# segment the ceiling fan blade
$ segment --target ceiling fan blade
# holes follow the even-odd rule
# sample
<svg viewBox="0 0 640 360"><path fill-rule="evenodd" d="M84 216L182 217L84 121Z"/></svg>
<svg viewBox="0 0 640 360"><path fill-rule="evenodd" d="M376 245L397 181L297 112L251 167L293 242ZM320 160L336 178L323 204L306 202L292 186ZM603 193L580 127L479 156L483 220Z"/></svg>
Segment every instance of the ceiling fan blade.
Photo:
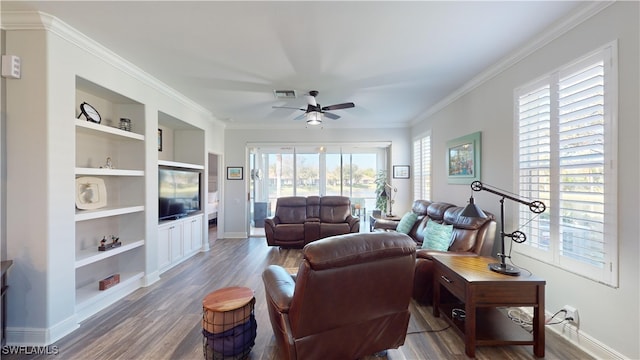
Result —
<svg viewBox="0 0 640 360"><path fill-rule="evenodd" d="M293 120L300 120L305 119L307 113L306 112L294 118Z"/></svg>
<svg viewBox="0 0 640 360"><path fill-rule="evenodd" d="M300 110L305 111L306 109L296 107L282 106L272 106L272 108L276 108L291 109Z"/></svg>
<svg viewBox="0 0 640 360"><path fill-rule="evenodd" d="M340 116L332 113L326 112L322 112L323 116L333 120L340 118Z"/></svg>
<svg viewBox="0 0 640 360"><path fill-rule="evenodd" d="M341 109L352 108L356 105L352 102L348 102L350 103L344 103L338 104L322 107L322 110L336 110Z"/></svg>

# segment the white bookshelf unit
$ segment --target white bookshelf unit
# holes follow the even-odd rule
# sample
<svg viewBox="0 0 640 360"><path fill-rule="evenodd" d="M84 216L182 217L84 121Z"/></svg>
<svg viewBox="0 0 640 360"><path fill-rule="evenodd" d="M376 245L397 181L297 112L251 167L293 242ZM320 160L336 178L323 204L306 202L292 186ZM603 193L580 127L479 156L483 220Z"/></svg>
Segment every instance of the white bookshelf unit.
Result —
<svg viewBox="0 0 640 360"><path fill-rule="evenodd" d="M103 121L99 123L88 121L82 116L75 120L76 137L75 148L75 177L94 177L104 181L106 202L105 206L95 209L86 210L75 208L75 265L76 315L80 321L104 308L142 286L145 270L145 132L144 105L76 76L76 114L82 102L90 103L100 114ZM112 236L119 238L121 246L105 251L99 251L100 240L105 238L109 241ZM121 281L105 290L99 290L99 281L118 273ZM131 119L132 127L131 132L116 128L121 117ZM112 168L106 166L109 157Z"/></svg>

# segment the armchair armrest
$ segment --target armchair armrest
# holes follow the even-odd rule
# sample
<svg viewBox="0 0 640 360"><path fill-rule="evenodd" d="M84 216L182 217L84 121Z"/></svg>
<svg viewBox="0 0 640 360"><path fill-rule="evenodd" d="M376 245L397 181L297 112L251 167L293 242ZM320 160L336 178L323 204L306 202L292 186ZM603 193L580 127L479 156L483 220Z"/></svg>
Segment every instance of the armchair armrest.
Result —
<svg viewBox="0 0 640 360"><path fill-rule="evenodd" d="M360 219L359 217L355 217L351 215L348 215L346 219L348 224L349 224L351 234L352 233L354 233L359 232L360 228Z"/></svg>
<svg viewBox="0 0 640 360"><path fill-rule="evenodd" d="M391 230L396 230L397 226L400 222L398 220L394 220L388 219L380 218L375 220L373 228L376 229L380 229L388 231Z"/></svg>
<svg viewBox="0 0 640 360"><path fill-rule="evenodd" d="M295 282L293 277L282 267L275 265L269 265L264 271L262 275L266 293L272 304L280 313L288 313L295 287Z"/></svg>

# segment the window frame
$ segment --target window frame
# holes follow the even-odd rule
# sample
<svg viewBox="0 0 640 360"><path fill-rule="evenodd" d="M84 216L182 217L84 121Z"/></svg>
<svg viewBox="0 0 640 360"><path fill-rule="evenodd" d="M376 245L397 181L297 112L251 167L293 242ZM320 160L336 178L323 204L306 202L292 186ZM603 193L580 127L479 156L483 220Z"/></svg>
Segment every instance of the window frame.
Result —
<svg viewBox="0 0 640 360"><path fill-rule="evenodd" d="M413 184L413 196L414 200L431 200L432 178L432 155L432 144L431 131L427 131L413 138L411 150L412 148ZM428 159L424 160L423 156L425 153L424 148L424 144L428 145ZM419 141L419 154L416 154L416 145ZM419 155L420 164L416 163L418 155ZM427 185L424 188L425 180Z"/></svg>
<svg viewBox="0 0 640 360"><path fill-rule="evenodd" d="M617 109L618 99L617 42L614 41L572 62L559 67L540 78L514 89L514 169L518 172L514 179L514 189L520 190L520 146L519 142L520 120L520 110L519 101L520 97L544 85L550 86L550 118L551 124L549 137L551 142L550 175L550 202L547 207L551 217L550 242L548 251L530 246L528 241L515 248L516 252L560 268L567 271L612 287L618 287L619 282L618 225L617 216L618 194L618 148L618 119ZM603 245L602 249L604 265L602 268L563 255L560 246L560 226L561 216L554 211L560 207L559 162L558 154L559 148L559 116L558 89L561 80L574 71L585 67L598 61L603 61L604 77L604 104L603 108L604 136L604 206ZM514 209L513 214L519 227L520 225L518 210Z"/></svg>

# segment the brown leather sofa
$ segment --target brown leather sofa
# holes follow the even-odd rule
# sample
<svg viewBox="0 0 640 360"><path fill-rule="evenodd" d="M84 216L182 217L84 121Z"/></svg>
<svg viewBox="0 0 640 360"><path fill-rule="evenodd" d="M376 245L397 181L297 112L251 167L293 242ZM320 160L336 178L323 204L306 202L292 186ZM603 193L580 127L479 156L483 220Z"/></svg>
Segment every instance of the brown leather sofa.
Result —
<svg viewBox="0 0 640 360"><path fill-rule="evenodd" d="M265 233L268 245L272 246L293 247L300 248L313 241L327 237L336 235L359 232L360 224L360 219L351 215L351 205L349 197L337 196L311 196L307 197L293 196L291 197L281 197L277 199L275 214L273 217L265 219Z"/></svg>
<svg viewBox="0 0 640 360"><path fill-rule="evenodd" d="M431 202L424 200L416 200L411 210L418 215L418 219L408 234L417 243L416 261L414 281L413 297L421 303L428 304L432 303L433 273L433 254L446 254L458 256L491 256L496 233L496 223L494 214L484 211L489 218L471 218L460 215L465 207L458 207L452 204L441 202ZM443 252L421 248L423 241L423 232L428 223L429 219L441 223L453 225L452 242L447 251ZM374 230L394 231L399 221L380 219L375 221Z"/></svg>
<svg viewBox="0 0 640 360"><path fill-rule="evenodd" d="M409 307L412 292L415 261L415 242L407 235L394 232L379 232L341 235L318 240L305 246L303 250L304 258L295 276L289 274L283 267L270 265L262 274L266 295L266 302L272 326L282 359L356 359L388 349L400 347L404 342L410 316Z"/></svg>

